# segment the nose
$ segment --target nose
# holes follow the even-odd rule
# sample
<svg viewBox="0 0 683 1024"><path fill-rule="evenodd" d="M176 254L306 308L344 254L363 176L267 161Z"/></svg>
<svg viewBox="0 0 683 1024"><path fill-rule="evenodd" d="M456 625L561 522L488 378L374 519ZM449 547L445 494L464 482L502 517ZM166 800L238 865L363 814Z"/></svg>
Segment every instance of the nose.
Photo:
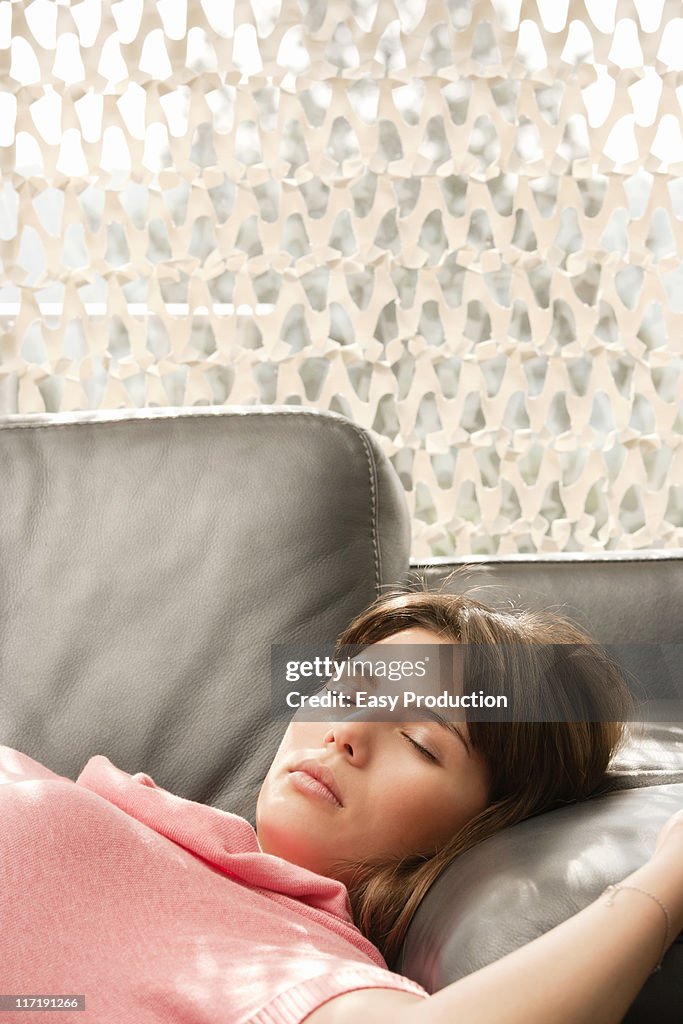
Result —
<svg viewBox="0 0 683 1024"><path fill-rule="evenodd" d="M324 746L333 745L357 766L366 761L370 751L371 739L369 731L369 723L349 720L333 723L323 739Z"/></svg>

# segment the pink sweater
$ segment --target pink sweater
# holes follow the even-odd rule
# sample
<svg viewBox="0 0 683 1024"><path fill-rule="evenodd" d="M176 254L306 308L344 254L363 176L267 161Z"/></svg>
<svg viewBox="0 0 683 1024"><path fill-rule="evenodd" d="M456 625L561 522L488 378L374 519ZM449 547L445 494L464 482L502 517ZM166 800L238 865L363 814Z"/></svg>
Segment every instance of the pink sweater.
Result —
<svg viewBox="0 0 683 1024"><path fill-rule="evenodd" d="M252 825L238 816L172 795L142 772L131 776L100 755L91 757L76 782L62 778L30 758L7 747L0 747L0 995L85 995L85 1011L0 1011L1 1024L47 1024L51 1021L102 1024L296 1024L337 994L364 988L393 988L427 997L420 985L388 971L380 953L353 925L346 888L342 884L260 851Z"/></svg>

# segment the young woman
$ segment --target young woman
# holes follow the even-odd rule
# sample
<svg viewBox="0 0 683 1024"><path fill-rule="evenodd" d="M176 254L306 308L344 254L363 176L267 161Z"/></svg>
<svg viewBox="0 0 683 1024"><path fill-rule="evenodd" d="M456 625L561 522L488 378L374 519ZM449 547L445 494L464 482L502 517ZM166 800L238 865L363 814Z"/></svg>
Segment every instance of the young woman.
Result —
<svg viewBox="0 0 683 1024"><path fill-rule="evenodd" d="M449 1024L461 1020L508 1024L617 1023L683 925L683 815L675 815L663 830L650 860L584 911L517 952L430 996L418 985L388 970L421 897L450 860L510 823L599 791L628 713L628 694L619 673L584 633L554 615L497 612L469 598L423 593L383 598L350 625L339 644L375 645L375 653L395 644L466 644L464 685L476 677L477 689L506 694L527 720L510 722L368 721L360 717L290 724L258 796L256 833L242 817L175 797L142 773L130 776L101 756L92 757L74 784L13 750L0 751L0 896L2 989L18 995L84 993L85 1007L78 1024L120 1021L229 1024L385 1024ZM3 1021L49 1021L45 1014L3 1006ZM581 708L583 721L554 721L550 710Z"/></svg>
<svg viewBox="0 0 683 1024"><path fill-rule="evenodd" d="M428 721L407 724L368 722L352 717L338 723L291 722L262 788L256 812L260 848L347 884L356 922L392 963L414 913L427 889L453 858L504 827L537 813L599 792L630 710L628 691L618 671L584 632L556 615L535 612L501 613L468 598L419 592L381 600L356 619L340 638L340 645L466 643L470 669L486 692L505 693L533 712L530 721L460 723L448 730ZM380 990L351 992L328 1002L310 1017L310 1024L345 1024L355 1020L413 1022L489 1021L499 1023L619 1021L648 976L683 926L683 811L663 829L651 861L623 882L617 900L613 892L534 943L450 986L425 1001L408 994ZM337 794L338 804L316 798L293 768L299 762L326 778ZM543 704L555 710L585 708L586 721L540 721ZM558 645L570 645L571 657L557 659Z"/></svg>

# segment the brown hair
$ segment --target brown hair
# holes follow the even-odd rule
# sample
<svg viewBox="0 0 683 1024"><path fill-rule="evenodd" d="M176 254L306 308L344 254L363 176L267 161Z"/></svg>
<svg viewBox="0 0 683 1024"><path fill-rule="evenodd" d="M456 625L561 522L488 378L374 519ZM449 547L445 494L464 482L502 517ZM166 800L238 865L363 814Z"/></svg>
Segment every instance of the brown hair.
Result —
<svg viewBox="0 0 683 1024"><path fill-rule="evenodd" d="M439 634L444 643L467 643L465 686L476 672L476 687L487 693L508 694L516 708L513 722L468 721L471 746L483 756L491 775L490 804L432 856L419 855L386 861L341 862L335 866L353 874L347 886L356 925L381 951L390 967L396 958L413 914L430 886L453 859L505 827L554 807L589 797L605 782L608 764L622 738L630 707L629 691L619 671L589 636L570 621L553 613L532 611L499 611L463 595L425 592L394 594L379 599L351 623L338 639L338 646L371 644L414 626ZM544 702L549 694L554 709L580 708L583 721L545 721ZM560 644L569 644L567 657L548 656ZM522 708L530 712L524 722Z"/></svg>

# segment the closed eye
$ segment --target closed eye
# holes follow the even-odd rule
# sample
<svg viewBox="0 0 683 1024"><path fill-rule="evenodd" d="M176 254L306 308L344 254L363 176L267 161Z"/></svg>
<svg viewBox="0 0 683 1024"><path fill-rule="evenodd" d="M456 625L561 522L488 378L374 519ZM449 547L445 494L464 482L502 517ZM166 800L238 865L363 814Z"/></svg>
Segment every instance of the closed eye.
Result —
<svg viewBox="0 0 683 1024"><path fill-rule="evenodd" d="M438 759L429 751L418 743L407 734L406 733L402 733L403 736L427 759L434 763L438 763Z"/></svg>

